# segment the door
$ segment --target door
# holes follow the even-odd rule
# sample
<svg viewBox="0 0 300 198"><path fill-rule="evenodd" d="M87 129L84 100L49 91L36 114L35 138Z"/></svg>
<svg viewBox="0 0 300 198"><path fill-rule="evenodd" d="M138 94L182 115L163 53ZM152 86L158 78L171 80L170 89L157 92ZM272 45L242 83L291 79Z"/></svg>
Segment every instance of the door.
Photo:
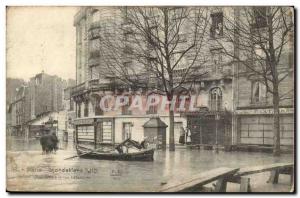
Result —
<svg viewBox="0 0 300 198"><path fill-rule="evenodd" d="M182 122L175 122L174 125L174 134L175 144L180 144L179 141L180 138L181 132L182 129L181 129L183 125Z"/></svg>
<svg viewBox="0 0 300 198"><path fill-rule="evenodd" d="M102 142L102 122L98 122L98 124L96 126L96 143L98 144Z"/></svg>
<svg viewBox="0 0 300 198"><path fill-rule="evenodd" d="M128 122L129 123L123 123L122 137L122 141L127 140L125 139L131 138L132 133L131 135L131 129L132 123Z"/></svg>

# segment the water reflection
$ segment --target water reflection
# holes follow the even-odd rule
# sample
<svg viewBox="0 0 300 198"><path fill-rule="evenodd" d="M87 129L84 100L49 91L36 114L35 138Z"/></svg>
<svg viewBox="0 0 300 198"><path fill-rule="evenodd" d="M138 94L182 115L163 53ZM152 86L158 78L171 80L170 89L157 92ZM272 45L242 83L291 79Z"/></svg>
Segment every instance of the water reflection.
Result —
<svg viewBox="0 0 300 198"><path fill-rule="evenodd" d="M137 162L94 160L76 158L69 160L63 160L66 158L76 154L72 143L68 143L62 144L56 154L42 155L40 146L38 140L23 141L9 139L8 146L8 181L10 185L23 190L62 191L99 191L103 192L122 191L156 191L161 187L161 183L164 183L169 180L181 180L185 178L204 171L224 166L229 167L241 167L278 162L293 162L293 155L283 155L280 157L273 157L272 154L258 153L230 152L221 152L217 155L211 151L203 150L194 150L178 149L174 152L162 151L155 151L154 162ZM26 171L27 167L28 168L42 169L42 172ZM82 172L73 173L71 170L81 170ZM23 172L20 168L24 168ZM16 167L19 169L17 172Z"/></svg>

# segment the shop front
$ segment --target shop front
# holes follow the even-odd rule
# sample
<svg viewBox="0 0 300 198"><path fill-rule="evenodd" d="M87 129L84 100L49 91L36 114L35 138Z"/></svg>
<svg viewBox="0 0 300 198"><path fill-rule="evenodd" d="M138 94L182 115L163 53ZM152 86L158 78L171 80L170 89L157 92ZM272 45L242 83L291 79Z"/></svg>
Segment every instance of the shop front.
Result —
<svg viewBox="0 0 300 198"><path fill-rule="evenodd" d="M75 129L76 127L75 134L75 141L79 144L83 144L88 145L94 148L98 148L99 145L103 145L104 144L109 145L113 145L114 143L114 119L112 118L89 118L85 119L80 119L74 120Z"/></svg>
<svg viewBox="0 0 300 198"><path fill-rule="evenodd" d="M188 136L190 136L191 142L190 144L195 145L231 145L231 136L232 132L231 127L231 114L228 112L211 112L202 112L192 113L187 115L187 124Z"/></svg>
<svg viewBox="0 0 300 198"><path fill-rule="evenodd" d="M267 108L261 109L247 109L237 110L237 126L238 144L269 145L273 145L273 139L274 135L273 126L273 109ZM294 143L294 112L293 108L280 108L280 141L282 146L292 146Z"/></svg>

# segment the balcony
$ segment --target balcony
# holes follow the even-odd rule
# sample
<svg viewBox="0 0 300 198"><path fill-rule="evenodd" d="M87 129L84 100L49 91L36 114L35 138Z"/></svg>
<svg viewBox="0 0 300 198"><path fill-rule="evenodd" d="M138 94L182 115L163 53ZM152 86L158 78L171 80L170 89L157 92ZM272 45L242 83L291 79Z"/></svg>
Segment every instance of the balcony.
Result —
<svg viewBox="0 0 300 198"><path fill-rule="evenodd" d="M88 86L90 88L97 88L99 85L99 79L91 79L90 81L89 79Z"/></svg>
<svg viewBox="0 0 300 198"><path fill-rule="evenodd" d="M79 95L83 93L84 93L84 90L85 92L87 85L86 87L86 83L82 83L80 84L75 86L71 88L71 96Z"/></svg>
<svg viewBox="0 0 300 198"><path fill-rule="evenodd" d="M267 97L260 97L262 98L255 100L257 101L254 101L255 99L250 100L249 104L251 104L248 106L253 107L264 107L272 105L272 104L270 101L269 102Z"/></svg>

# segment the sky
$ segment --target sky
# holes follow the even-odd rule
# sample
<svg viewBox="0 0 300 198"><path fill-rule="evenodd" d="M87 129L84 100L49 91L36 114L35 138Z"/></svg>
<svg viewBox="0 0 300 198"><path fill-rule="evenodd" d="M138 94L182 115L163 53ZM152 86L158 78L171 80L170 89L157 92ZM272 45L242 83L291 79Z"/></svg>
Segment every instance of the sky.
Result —
<svg viewBox="0 0 300 198"><path fill-rule="evenodd" d="M75 44L76 40L75 28L73 25L73 18L78 9L77 7L7 7L6 24L7 22L6 41L6 55L7 77L16 78L22 78L26 80L43 71L48 74L61 76L64 79L75 78L76 69L75 64L76 52L76 48Z"/></svg>

